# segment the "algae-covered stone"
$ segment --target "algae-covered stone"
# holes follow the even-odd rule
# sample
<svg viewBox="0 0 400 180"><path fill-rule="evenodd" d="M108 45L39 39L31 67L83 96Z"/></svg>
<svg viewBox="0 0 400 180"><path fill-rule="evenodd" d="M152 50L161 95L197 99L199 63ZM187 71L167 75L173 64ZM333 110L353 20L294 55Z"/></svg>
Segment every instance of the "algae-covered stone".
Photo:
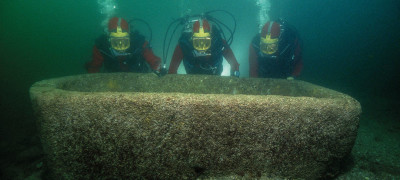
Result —
<svg viewBox="0 0 400 180"><path fill-rule="evenodd" d="M356 100L347 95L302 81L293 81L274 79L256 79L212 76L180 75L169 75L160 78L153 74L115 73L111 74L100 74L80 75L46 80L35 83L30 90L31 97L38 122L42 142L52 174L58 178L69 179L91 179L106 178L129 179L141 178L150 179L202 179L224 177L241 177L248 178L271 177L315 179L325 176L326 171L351 152L356 137L361 106Z"/></svg>

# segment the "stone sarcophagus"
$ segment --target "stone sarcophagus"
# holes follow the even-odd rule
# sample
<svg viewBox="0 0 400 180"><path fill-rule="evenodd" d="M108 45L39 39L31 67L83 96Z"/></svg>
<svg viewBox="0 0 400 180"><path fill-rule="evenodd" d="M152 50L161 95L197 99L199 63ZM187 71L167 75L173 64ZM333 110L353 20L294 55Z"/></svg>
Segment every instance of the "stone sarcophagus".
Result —
<svg viewBox="0 0 400 180"><path fill-rule="evenodd" d="M298 80L260 79L191 75L168 75L160 78L153 74L117 73L80 75L46 80L35 83L29 91L37 119L42 142L51 174L60 179L189 179L248 178L273 177L315 179L324 177L325 173L351 152L356 137L361 107L357 101L349 96L329 89Z"/></svg>

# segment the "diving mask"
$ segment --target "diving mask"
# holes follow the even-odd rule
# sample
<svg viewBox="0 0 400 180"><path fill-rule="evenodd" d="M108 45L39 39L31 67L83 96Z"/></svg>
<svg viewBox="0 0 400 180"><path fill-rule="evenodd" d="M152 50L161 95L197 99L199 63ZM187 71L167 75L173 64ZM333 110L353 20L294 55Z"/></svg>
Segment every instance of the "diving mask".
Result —
<svg viewBox="0 0 400 180"><path fill-rule="evenodd" d="M208 50L211 46L211 35L209 30L206 31L203 26L202 23L200 23L198 31L193 33L192 39L192 43L194 48L195 49L199 51L204 51ZM201 22L203 21L198 21Z"/></svg>
<svg viewBox="0 0 400 180"><path fill-rule="evenodd" d="M119 51L123 51L127 50L130 46L130 38L128 37L111 37L110 39L111 47L116 50Z"/></svg>
<svg viewBox="0 0 400 180"><path fill-rule="evenodd" d="M278 42L279 42L278 38L271 39L270 35L267 35L266 38L261 37L260 45L260 49L262 52L262 53L270 55L276 53L278 50Z"/></svg>
<svg viewBox="0 0 400 180"><path fill-rule="evenodd" d="M117 32L111 32L110 35L110 43L112 48L118 51L123 51L127 50L130 46L130 37L128 32L123 32L119 26L117 29Z"/></svg>
<svg viewBox="0 0 400 180"><path fill-rule="evenodd" d="M200 51L204 51L208 50L211 46L211 38L209 37L192 37L192 40L193 46L196 50Z"/></svg>

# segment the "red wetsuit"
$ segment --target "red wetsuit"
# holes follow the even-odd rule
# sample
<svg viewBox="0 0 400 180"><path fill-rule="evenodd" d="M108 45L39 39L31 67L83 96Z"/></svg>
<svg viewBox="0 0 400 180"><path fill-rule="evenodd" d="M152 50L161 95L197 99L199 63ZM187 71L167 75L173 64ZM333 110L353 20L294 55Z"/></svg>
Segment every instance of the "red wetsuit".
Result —
<svg viewBox="0 0 400 180"><path fill-rule="evenodd" d="M181 46L178 44L175 49L173 54L169 68L169 74L176 74L180 64L183 59L185 58ZM230 65L232 71L239 71L239 64L236 59L236 58L228 44L223 40L223 46L226 47L222 50L222 54ZM211 59L211 56L206 56L205 59L206 62L209 59Z"/></svg>
<svg viewBox="0 0 400 180"><path fill-rule="evenodd" d="M267 57L261 57L259 56L260 52L260 50L256 48L255 49L254 42L250 45L249 52L249 73L250 77L269 77L268 72L263 71L259 69L260 67L259 61L264 61L269 58ZM295 77L299 76L303 68L303 62L301 54L301 49L300 44L296 42L296 46L293 54L294 58L294 62L291 66L291 72L285 73L286 76L291 76ZM277 64L281 62L287 61L287 59L276 56L276 60L272 61L277 61L272 64ZM283 69L287 68L286 65L280 66L278 64L277 68L280 68L278 69L273 70L277 72L280 71L284 71ZM290 56L286 56L287 58L291 58ZM273 75L271 76L277 78L275 77L277 76ZM258 44L259 42L260 41L256 42ZM258 38L260 37L255 37Z"/></svg>
<svg viewBox="0 0 400 180"><path fill-rule="evenodd" d="M99 72L104 64L105 68L105 71L110 72L151 72L151 70L157 71L160 69L161 59L155 55L149 46L148 42L143 39L145 38L137 34L132 38L131 46L126 53L116 55L110 47L108 41L105 41L104 36L99 38L96 42L96 44L93 48L92 57L92 61L86 63L86 68L89 73L95 73Z"/></svg>

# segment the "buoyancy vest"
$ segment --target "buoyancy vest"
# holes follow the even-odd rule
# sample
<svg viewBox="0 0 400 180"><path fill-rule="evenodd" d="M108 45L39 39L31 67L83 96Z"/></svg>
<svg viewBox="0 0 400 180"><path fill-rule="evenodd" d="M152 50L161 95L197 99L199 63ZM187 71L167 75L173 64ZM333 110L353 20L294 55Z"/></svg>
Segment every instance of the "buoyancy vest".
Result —
<svg viewBox="0 0 400 180"><path fill-rule="evenodd" d="M128 50L122 54L117 55L113 49L112 49L110 44L108 40L108 36L104 35L100 37L96 40L96 45L104 58L104 72L131 72L144 73L151 72L151 68L143 56L143 51L145 47L143 47L145 41L145 37L141 35L136 31L130 34L131 45Z"/></svg>
<svg viewBox="0 0 400 180"><path fill-rule="evenodd" d="M207 53L210 55L204 56L199 56L193 46L191 40L191 33L183 33L179 40L179 44L181 48L183 55L183 63L187 74L202 74L217 75L221 75L223 68L222 64L223 58L224 43L223 42L220 31L214 25L213 30L211 37L212 41L211 46Z"/></svg>
<svg viewBox="0 0 400 180"><path fill-rule="evenodd" d="M291 76L295 65L295 51L298 45L298 36L295 30L287 26L281 25L281 34L279 38L279 43L277 52L271 55L266 55L260 51L260 34L255 36L252 41L252 45L257 55L258 69L258 77L267 78L285 78Z"/></svg>

